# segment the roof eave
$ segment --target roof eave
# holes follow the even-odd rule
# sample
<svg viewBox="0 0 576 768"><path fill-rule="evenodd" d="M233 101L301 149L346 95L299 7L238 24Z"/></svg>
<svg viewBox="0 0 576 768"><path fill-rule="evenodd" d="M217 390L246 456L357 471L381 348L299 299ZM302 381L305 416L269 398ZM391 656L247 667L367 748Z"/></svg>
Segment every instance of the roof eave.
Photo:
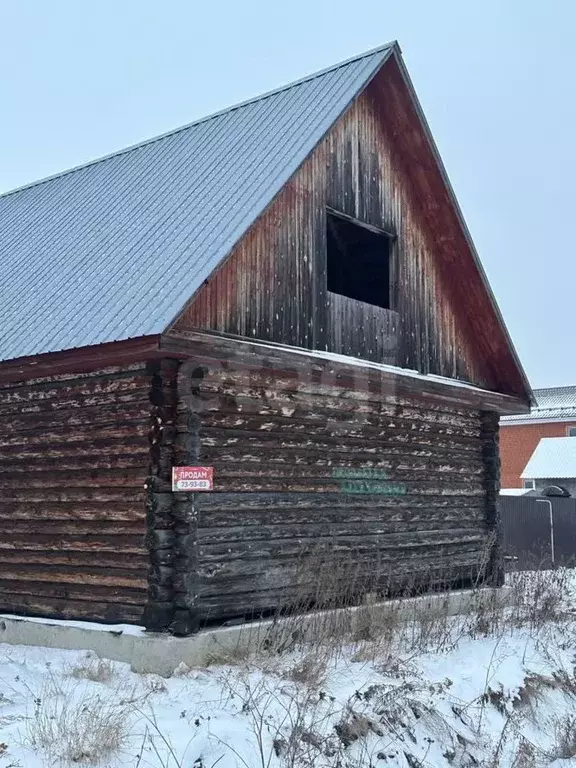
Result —
<svg viewBox="0 0 576 768"><path fill-rule="evenodd" d="M71 372L78 373L121 364L148 360L161 356L159 335L150 335L97 344L44 353L0 361L0 383L9 383L51 377Z"/></svg>
<svg viewBox="0 0 576 768"><path fill-rule="evenodd" d="M525 416L517 414L501 418L501 427L510 426L519 426L535 424L562 423L576 422L576 416L571 416L539 417L537 416L531 417L529 413Z"/></svg>

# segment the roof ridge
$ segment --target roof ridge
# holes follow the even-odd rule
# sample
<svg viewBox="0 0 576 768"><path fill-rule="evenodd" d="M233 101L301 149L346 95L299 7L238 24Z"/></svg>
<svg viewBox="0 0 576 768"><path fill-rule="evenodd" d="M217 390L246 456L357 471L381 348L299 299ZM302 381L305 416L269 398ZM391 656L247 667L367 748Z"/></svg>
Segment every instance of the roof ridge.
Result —
<svg viewBox="0 0 576 768"><path fill-rule="evenodd" d="M400 50L399 45L395 39L382 45L342 61L318 71L311 73L284 85L224 108L179 127L120 149L86 162L17 187L0 194L0 200L51 181L136 150L189 129L193 127L238 109L268 98L355 62L394 47Z"/></svg>

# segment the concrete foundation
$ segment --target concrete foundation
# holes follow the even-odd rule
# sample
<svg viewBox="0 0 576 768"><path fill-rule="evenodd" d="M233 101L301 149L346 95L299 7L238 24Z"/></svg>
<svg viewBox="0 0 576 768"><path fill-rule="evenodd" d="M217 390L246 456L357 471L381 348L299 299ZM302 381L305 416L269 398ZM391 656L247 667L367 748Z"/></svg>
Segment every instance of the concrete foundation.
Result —
<svg viewBox="0 0 576 768"><path fill-rule="evenodd" d="M225 662L227 658L240 657L265 649L281 652L294 648L312 638L331 642L352 637L374 636L378 631L398 622L416 621L483 611L498 610L506 606L508 589L485 589L453 592L406 599L372 603L356 607L314 612L303 615L207 629L185 638L176 638L167 634L145 632L142 628L128 625L113 626L86 622L53 620L0 615L0 643L75 650L91 650L102 658L128 663L134 672L158 674L168 678L182 662L191 668L205 666L212 662Z"/></svg>

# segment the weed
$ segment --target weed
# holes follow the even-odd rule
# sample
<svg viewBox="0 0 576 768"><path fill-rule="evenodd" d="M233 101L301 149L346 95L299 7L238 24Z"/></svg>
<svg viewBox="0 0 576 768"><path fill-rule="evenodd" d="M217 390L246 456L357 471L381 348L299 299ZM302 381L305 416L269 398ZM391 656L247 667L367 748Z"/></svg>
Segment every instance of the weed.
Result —
<svg viewBox="0 0 576 768"><path fill-rule="evenodd" d="M554 724L554 745L550 755L550 760L561 759L570 759L576 756L576 716L567 714L563 717L557 718Z"/></svg>
<svg viewBox="0 0 576 768"><path fill-rule="evenodd" d="M526 739L522 738L512 759L511 768L536 768L537 763L535 747Z"/></svg>
<svg viewBox="0 0 576 768"><path fill-rule="evenodd" d="M343 719L333 727L342 744L347 747L359 739L365 738L368 734L377 728L370 719L353 711L349 711Z"/></svg>
<svg viewBox="0 0 576 768"><path fill-rule="evenodd" d="M309 653L283 673L283 678L310 688L320 688L325 681L327 672L325 659L317 653Z"/></svg>
<svg viewBox="0 0 576 768"><path fill-rule="evenodd" d="M95 658L89 655L84 662L71 668L69 675L73 678L79 680L87 680L92 682L109 683L113 675L113 668L111 662L105 659Z"/></svg>
<svg viewBox="0 0 576 768"><path fill-rule="evenodd" d="M46 753L51 758L65 762L94 764L117 755L125 745L130 729L130 716L133 710L124 701L84 691L80 693L73 691L64 696L57 692L45 690L37 700L33 716L27 720L26 735L28 744L32 749Z"/></svg>

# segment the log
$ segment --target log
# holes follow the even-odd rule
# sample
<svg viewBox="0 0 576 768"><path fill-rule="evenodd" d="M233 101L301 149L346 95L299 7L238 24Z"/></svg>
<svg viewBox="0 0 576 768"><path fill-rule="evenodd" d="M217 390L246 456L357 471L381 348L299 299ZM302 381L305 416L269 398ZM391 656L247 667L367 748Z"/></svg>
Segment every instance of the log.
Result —
<svg viewBox="0 0 576 768"><path fill-rule="evenodd" d="M0 611L25 616L48 616L58 619L76 619L92 621L98 616L98 621L106 623L140 623L143 611L141 607L128 604L120 604L104 602L100 603L96 602L72 600L68 598L62 599L55 599L18 595L0 595Z"/></svg>

